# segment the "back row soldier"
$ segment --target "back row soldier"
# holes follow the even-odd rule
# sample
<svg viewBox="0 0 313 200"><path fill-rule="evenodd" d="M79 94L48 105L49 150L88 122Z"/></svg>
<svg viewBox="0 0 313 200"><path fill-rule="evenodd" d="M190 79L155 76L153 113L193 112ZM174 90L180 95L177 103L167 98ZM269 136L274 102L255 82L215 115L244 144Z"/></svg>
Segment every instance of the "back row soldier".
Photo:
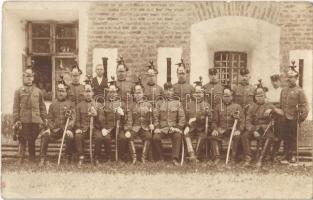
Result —
<svg viewBox="0 0 313 200"><path fill-rule="evenodd" d="M68 97L73 103L74 101L75 106L79 103L84 100L84 94L83 96L84 90L84 86L80 83L80 79L82 72L77 64L75 65L74 65L72 70L71 73L72 82L71 83L69 86Z"/></svg>
<svg viewBox="0 0 313 200"><path fill-rule="evenodd" d="M42 94L40 89L34 86L33 87L34 73L31 67L27 67L23 74L23 86L16 90L14 95L13 114L13 122L14 126L21 130L18 136L19 146L19 162L22 163L24 159L25 155L26 147L26 143L28 144L29 160L33 162L35 161L35 141L39 134L40 128L47 124L47 113Z"/></svg>
<svg viewBox="0 0 313 200"><path fill-rule="evenodd" d="M223 88L222 84L220 82L218 77L217 70L214 68L210 68L209 71L209 82L203 86L205 93L208 98L207 99L212 107L213 109L217 106L222 104L221 97L222 99Z"/></svg>
<svg viewBox="0 0 313 200"><path fill-rule="evenodd" d="M149 101L153 102L153 106L156 106L154 105L157 100L156 98L160 96L163 96L163 88L156 83L156 77L158 73L158 72L153 63L153 61L150 61L148 67L147 74L146 72L147 78L147 85L145 86L144 93L146 97L147 97Z"/></svg>

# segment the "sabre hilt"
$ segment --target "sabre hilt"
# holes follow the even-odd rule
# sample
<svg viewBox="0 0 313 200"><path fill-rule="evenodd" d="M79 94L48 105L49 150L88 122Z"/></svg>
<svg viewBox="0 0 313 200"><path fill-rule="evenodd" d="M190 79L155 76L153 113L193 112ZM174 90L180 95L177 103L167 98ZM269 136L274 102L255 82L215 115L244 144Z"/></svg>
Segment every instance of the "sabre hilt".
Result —
<svg viewBox="0 0 313 200"><path fill-rule="evenodd" d="M71 119L72 119L72 113L73 113L71 109L66 109L64 115L65 113L65 117Z"/></svg>

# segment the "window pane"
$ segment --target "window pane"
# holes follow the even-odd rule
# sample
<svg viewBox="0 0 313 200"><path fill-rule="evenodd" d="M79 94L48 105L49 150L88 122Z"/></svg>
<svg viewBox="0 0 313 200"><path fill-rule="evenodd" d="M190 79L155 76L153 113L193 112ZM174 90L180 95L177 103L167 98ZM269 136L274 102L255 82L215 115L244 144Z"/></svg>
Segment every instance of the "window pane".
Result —
<svg viewBox="0 0 313 200"><path fill-rule="evenodd" d="M32 24L32 37L50 37L50 24Z"/></svg>
<svg viewBox="0 0 313 200"><path fill-rule="evenodd" d="M50 40L48 39L33 39L32 42L32 51L36 53L50 53Z"/></svg>

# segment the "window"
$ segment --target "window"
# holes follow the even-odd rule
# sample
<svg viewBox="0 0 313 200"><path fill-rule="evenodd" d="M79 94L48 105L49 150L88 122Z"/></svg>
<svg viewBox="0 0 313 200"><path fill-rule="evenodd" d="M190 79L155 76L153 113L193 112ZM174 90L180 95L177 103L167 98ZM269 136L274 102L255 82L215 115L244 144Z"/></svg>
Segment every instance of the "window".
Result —
<svg viewBox="0 0 313 200"><path fill-rule="evenodd" d="M217 70L219 75L220 81L224 84L225 84L225 80L230 80L232 84L234 84L238 85L238 81L239 71L242 68L247 68L247 53L243 52L221 51L219 52L215 52L214 55L214 66Z"/></svg>
<svg viewBox="0 0 313 200"><path fill-rule="evenodd" d="M65 82L70 83L70 72L77 59L78 49L78 42L77 38L78 34L78 22L56 22L36 21L27 23L28 52L27 56L28 64L32 63L35 74L34 84L42 90L44 95L45 100L51 100L55 95L56 84L61 74L64 75Z"/></svg>

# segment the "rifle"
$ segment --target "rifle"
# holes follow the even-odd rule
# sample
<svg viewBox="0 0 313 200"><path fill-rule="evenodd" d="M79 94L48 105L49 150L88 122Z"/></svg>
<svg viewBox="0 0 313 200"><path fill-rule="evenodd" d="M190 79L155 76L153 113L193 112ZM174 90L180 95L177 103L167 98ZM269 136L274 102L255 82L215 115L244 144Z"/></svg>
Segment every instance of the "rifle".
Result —
<svg viewBox="0 0 313 200"><path fill-rule="evenodd" d="M229 158L230 151L233 135L234 134L238 121L238 119L235 119L232 129L228 145L226 160L226 166L227 166ZM238 110L237 112L239 112Z"/></svg>

